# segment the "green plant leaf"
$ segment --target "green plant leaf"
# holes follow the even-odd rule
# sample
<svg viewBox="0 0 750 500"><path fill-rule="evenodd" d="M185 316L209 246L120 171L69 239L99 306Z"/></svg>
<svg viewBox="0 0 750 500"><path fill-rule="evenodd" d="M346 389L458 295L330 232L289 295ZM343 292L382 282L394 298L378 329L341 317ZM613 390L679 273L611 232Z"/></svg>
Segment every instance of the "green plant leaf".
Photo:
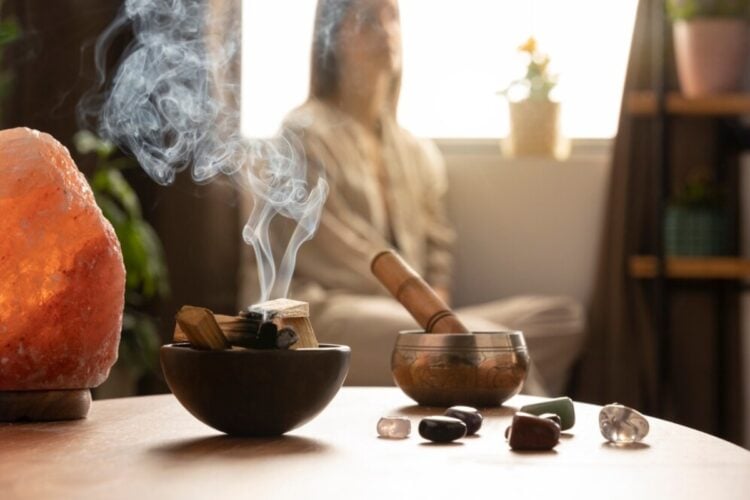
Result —
<svg viewBox="0 0 750 500"><path fill-rule="evenodd" d="M141 313L130 311L126 311L124 315L123 328L119 350L119 357L138 379L149 372L156 373L158 366L158 351L160 344L160 340L154 319Z"/></svg>
<svg viewBox="0 0 750 500"><path fill-rule="evenodd" d="M130 185L123 176L120 170L112 169L98 169L94 174L92 181L92 188L97 191L107 194L112 200L121 205L123 209L130 218L141 218L141 210L140 203L137 196Z"/></svg>
<svg viewBox="0 0 750 500"><path fill-rule="evenodd" d="M19 24L15 20L9 19L11 20L0 21L0 47L7 45L19 39L21 35L21 30Z"/></svg>
<svg viewBox="0 0 750 500"><path fill-rule="evenodd" d="M163 248L159 239L152 226L144 221L137 221L135 225L135 230L143 247L144 253L146 256L146 264L143 269L143 274L142 293L146 298L161 297L166 297L169 293L168 275L166 267Z"/></svg>
<svg viewBox="0 0 750 500"><path fill-rule="evenodd" d="M102 213L106 219L110 222L117 233L117 228L127 222L127 216L120 206L105 193L95 191L94 194L96 203L102 211Z"/></svg>
<svg viewBox="0 0 750 500"><path fill-rule="evenodd" d="M127 271L127 284L129 288L136 289L141 293L144 282L148 264L148 257L137 232L136 225L131 219L121 226L119 236L123 253L123 257Z"/></svg>
<svg viewBox="0 0 750 500"><path fill-rule="evenodd" d="M557 85L557 76L550 73L549 68L549 56L540 52L534 43L534 49L528 56L528 63L526 67L526 72L523 78L513 81L504 89L498 92L498 94L510 99L511 92L525 90L526 94L526 98L534 100L549 100L551 90ZM522 48L525 53L529 51Z"/></svg>
<svg viewBox="0 0 750 500"><path fill-rule="evenodd" d="M121 171L137 164L132 159L125 157L112 158L116 150L115 146L86 131L80 131L74 138L76 149L80 154L97 154L97 167L89 180L96 200L105 217L110 221L119 240L126 269L126 306L123 318L123 326L119 354L123 364L138 378L149 372L157 373L158 350L160 339L154 318L138 310L148 304L149 300L167 295L169 291L167 271L162 245L156 232L143 218L140 202L136 193Z"/></svg>
<svg viewBox="0 0 750 500"><path fill-rule="evenodd" d="M137 376L141 376L149 371L156 372L158 365L158 351L160 344L160 340L157 327L154 319L147 315L132 311L128 313L130 320L129 328L123 331L123 335L120 350L128 361L128 365L138 370Z"/></svg>
<svg viewBox="0 0 750 500"><path fill-rule="evenodd" d="M0 72L0 99L1 99L9 95L12 87L13 79L12 75L8 72Z"/></svg>
<svg viewBox="0 0 750 500"><path fill-rule="evenodd" d="M750 0L667 0L665 5L667 13L672 20L676 21L680 20L689 21L693 19L704 17L725 17L747 19L750 14Z"/></svg>

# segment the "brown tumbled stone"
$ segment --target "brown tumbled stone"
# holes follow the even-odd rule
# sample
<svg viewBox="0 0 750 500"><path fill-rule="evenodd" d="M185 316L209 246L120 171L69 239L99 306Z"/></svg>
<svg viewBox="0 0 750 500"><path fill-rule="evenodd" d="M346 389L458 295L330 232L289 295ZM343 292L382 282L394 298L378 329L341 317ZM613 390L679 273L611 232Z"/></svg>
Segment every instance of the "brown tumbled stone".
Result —
<svg viewBox="0 0 750 500"><path fill-rule="evenodd" d="M554 422L548 419L520 412L514 415L509 437L509 445L513 450L542 451L550 450L556 446L559 441L560 433L560 427Z"/></svg>

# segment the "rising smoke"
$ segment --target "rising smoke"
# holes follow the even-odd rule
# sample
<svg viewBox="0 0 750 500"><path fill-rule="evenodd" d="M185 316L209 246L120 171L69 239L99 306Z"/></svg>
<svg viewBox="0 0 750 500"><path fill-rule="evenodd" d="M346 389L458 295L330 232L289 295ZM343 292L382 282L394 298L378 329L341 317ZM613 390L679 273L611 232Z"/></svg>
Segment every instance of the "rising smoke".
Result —
<svg viewBox="0 0 750 500"><path fill-rule="evenodd" d="M266 141L244 139L239 130L239 83L229 76L240 49L241 37L240 16L228 14L215 32L206 31L212 14L205 0L127 0L119 14L98 40L95 52L100 88L81 102L78 111L84 122L97 121L99 134L132 154L152 179L163 186L171 184L178 173L188 169L196 183L208 182L220 175L229 177L238 187L249 190L253 198L253 210L243 230L243 239L254 248L260 282L261 300L287 296L298 248L315 233L329 188L324 178L310 174L298 144L289 136ZM277 267L269 230L271 222L277 214L293 220L296 226ZM115 39L125 30L132 30L133 38L113 76L106 72L108 50Z"/></svg>

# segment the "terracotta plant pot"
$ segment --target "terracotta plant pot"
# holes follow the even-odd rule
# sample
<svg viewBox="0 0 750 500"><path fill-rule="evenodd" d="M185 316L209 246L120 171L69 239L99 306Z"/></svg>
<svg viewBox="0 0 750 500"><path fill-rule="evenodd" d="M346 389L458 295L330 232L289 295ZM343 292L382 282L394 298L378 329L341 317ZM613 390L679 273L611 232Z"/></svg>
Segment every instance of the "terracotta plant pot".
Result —
<svg viewBox="0 0 750 500"><path fill-rule="evenodd" d="M536 100L527 99L522 101L509 103L510 113L510 125L509 148L512 156L544 156L548 157L555 156L557 152L560 133L560 104L552 101Z"/></svg>
<svg viewBox="0 0 750 500"><path fill-rule="evenodd" d="M675 21L673 28L674 42L678 76L682 92L688 97L696 97L739 90L744 73L747 55L748 35L747 21L740 19L712 18L703 18L689 21Z"/></svg>

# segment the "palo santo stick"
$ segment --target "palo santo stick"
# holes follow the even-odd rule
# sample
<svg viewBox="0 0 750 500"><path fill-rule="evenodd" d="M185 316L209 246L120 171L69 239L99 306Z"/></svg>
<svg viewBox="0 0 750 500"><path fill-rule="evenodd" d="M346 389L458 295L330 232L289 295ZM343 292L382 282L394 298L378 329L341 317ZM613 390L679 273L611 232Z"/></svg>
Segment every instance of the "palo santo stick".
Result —
<svg viewBox="0 0 750 500"><path fill-rule="evenodd" d="M262 314L270 319L275 318L292 318L309 317L309 304L305 302L282 298L267 301L253 305L250 309L253 312Z"/></svg>
<svg viewBox="0 0 750 500"><path fill-rule="evenodd" d="M203 308L191 306L183 306L177 314L176 319L177 324L194 348L208 350L219 350L228 349L231 347L228 341L210 310Z"/></svg>
<svg viewBox="0 0 750 500"><path fill-rule="evenodd" d="M407 310L427 333L469 333L469 331L436 293L398 254L391 250L387 250L376 254L371 263L371 271L386 288Z"/></svg>
<svg viewBox="0 0 750 500"><path fill-rule="evenodd" d="M271 321L276 324L279 329L286 327L291 328L296 332L300 340L290 347L291 349L306 348L317 348L319 345L309 318L309 303L287 299L276 299L253 305L250 309L254 312L261 313Z"/></svg>
<svg viewBox="0 0 750 500"><path fill-rule="evenodd" d="M216 321L230 344L243 347L253 347L255 336L260 326L261 321L256 319L239 316L234 316L214 314ZM173 337L173 342L191 342L178 323L175 326Z"/></svg>
<svg viewBox="0 0 750 500"><path fill-rule="evenodd" d="M280 331L283 328L290 328L296 332L299 338L297 342L289 347L290 349L307 348L318 348L319 346L315 333L309 318L308 317L300 318L275 318L272 320L277 326Z"/></svg>

